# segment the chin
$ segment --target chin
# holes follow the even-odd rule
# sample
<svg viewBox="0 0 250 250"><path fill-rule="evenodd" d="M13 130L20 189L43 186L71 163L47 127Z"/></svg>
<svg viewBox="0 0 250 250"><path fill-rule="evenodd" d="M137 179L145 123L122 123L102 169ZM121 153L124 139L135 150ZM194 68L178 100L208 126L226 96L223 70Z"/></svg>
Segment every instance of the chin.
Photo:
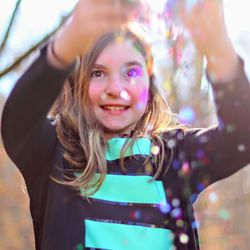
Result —
<svg viewBox="0 0 250 250"><path fill-rule="evenodd" d="M114 127L103 127L104 132L111 133L117 133L115 134L120 133L126 130L126 128Z"/></svg>
<svg viewBox="0 0 250 250"><path fill-rule="evenodd" d="M130 126L125 126L127 127L121 126L111 126L103 125L103 129L104 133L111 134L111 135L113 134L114 136L118 136L124 134L129 134L130 132L133 128Z"/></svg>

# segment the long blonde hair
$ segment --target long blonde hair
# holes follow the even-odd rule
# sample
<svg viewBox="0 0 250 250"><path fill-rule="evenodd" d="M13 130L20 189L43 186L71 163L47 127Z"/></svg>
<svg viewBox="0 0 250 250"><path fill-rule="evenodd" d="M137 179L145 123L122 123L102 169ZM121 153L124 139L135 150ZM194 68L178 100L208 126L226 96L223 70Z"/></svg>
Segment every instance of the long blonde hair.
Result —
<svg viewBox="0 0 250 250"><path fill-rule="evenodd" d="M71 167L71 171L79 174L70 176L65 173L66 180L55 180L59 183L73 187L79 190L79 188L89 195L97 191L103 182L107 171L107 163L105 157L106 144L103 138L103 129L97 121L93 112L88 95L89 84L92 70L98 57L106 46L121 36L120 32L107 33L98 40L90 52L80 59L79 67L69 78L66 82L60 95L54 104L49 115L54 121L59 140L64 149L64 157ZM153 62L149 45L132 31L127 30L122 32L122 38L131 40L136 49L143 55L148 66L148 70L150 75L149 99L146 110L142 117L136 124L131 140L128 140L121 152L120 164L123 171L127 171L124 167L124 154L134 143L140 136L146 136L150 138L155 146L157 144L160 149L160 154L154 155L157 168L153 178L157 178L161 172L165 155L164 144L161 134L165 131L176 128L178 124L169 107L155 84L152 69ZM98 172L98 178L95 177Z"/></svg>

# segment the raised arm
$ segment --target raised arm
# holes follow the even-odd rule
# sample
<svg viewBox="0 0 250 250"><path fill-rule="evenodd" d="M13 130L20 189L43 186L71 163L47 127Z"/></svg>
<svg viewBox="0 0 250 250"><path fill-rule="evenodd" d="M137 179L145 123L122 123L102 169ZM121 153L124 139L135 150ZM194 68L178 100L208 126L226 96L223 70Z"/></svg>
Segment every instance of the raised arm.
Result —
<svg viewBox="0 0 250 250"><path fill-rule="evenodd" d="M222 4L220 0L206 0L198 2L194 8L187 13L182 14L184 22L193 38L198 50L207 58L207 74L213 89L219 125L216 127L205 130L199 130L187 133L184 140L182 150L185 152L186 162L191 167L186 179L191 187L192 193L197 194L201 191L203 187L232 174L246 165L250 162L250 117L249 113L250 101L250 91L249 82L244 71L244 64L238 57L228 36L224 20Z"/></svg>
<svg viewBox="0 0 250 250"><path fill-rule="evenodd" d="M250 90L249 83L244 71L243 62L235 77L230 81L222 83L212 83L214 84L213 88L217 114L219 123L216 127L205 129L191 131L186 134L183 141L182 150L185 155L185 163L188 164L189 170L186 176L193 194L198 194L204 187L221 179L228 177L245 166L250 163L250 117L249 113L250 101Z"/></svg>
<svg viewBox="0 0 250 250"><path fill-rule="evenodd" d="M196 46L198 53L205 56L207 63L207 72L213 82L218 82L225 83L233 79L238 73L239 62L237 54L229 37L225 23L222 0L208 0L198 1L193 6L189 6L191 1L183 1L181 8L181 15L183 23L189 32Z"/></svg>
<svg viewBox="0 0 250 250"><path fill-rule="evenodd" d="M21 77L17 82L7 101L3 111L1 131L4 145L8 154L21 171L27 181L31 180L35 176L45 172L49 173L49 167L53 161L57 139L55 130L46 117L48 112L62 88L64 81L72 69L77 56L84 55L97 39L106 32L116 30L128 20L131 14L131 8L136 7L133 1L129 3L112 0L80 0L76 6L71 17L66 24L55 37L53 43L51 43L43 49L40 56ZM120 2L119 8L114 8L116 2Z"/></svg>

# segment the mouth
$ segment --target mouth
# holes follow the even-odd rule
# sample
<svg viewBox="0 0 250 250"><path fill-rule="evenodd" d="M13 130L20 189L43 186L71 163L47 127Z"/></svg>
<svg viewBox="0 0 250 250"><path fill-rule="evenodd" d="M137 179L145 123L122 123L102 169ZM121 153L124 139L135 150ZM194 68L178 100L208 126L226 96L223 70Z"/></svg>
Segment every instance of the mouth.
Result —
<svg viewBox="0 0 250 250"><path fill-rule="evenodd" d="M131 106L121 105L104 105L100 106L103 111L108 113L112 115L120 115L127 111L130 107Z"/></svg>
<svg viewBox="0 0 250 250"><path fill-rule="evenodd" d="M130 108L130 106L120 105L101 105L103 106L99 106L104 110L107 111L111 111L115 112L124 111Z"/></svg>

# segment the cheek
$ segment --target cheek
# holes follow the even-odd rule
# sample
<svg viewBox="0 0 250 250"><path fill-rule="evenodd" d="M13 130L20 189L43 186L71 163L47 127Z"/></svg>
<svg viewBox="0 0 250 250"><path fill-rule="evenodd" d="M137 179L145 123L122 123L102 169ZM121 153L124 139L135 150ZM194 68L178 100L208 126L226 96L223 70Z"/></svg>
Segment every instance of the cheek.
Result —
<svg viewBox="0 0 250 250"><path fill-rule="evenodd" d="M149 94L148 96L149 91L148 88L146 88L142 90L140 96L140 102L145 103L147 103L148 99Z"/></svg>
<svg viewBox="0 0 250 250"><path fill-rule="evenodd" d="M102 93L102 89L96 84L91 84L89 85L88 94L89 98L92 105L99 102L101 93Z"/></svg>
<svg viewBox="0 0 250 250"><path fill-rule="evenodd" d="M140 89L140 91L136 90L138 91L136 97L136 108L140 111L144 111L147 105L147 104L149 97L149 90L146 86L145 88Z"/></svg>

